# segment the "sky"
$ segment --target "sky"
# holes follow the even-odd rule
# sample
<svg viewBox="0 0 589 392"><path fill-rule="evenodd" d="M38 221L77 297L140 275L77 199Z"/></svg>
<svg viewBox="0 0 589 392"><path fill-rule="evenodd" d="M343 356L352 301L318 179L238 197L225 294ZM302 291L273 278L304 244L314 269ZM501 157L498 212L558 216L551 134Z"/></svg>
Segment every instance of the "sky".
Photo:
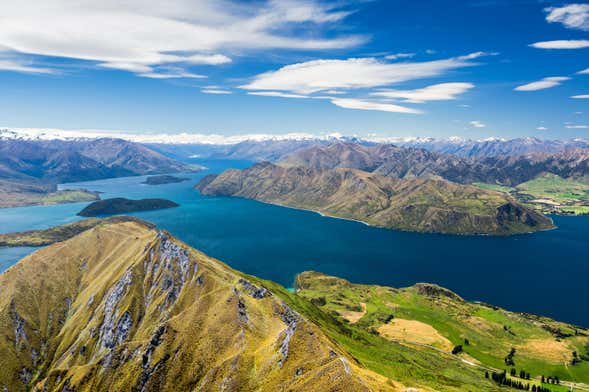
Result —
<svg viewBox="0 0 589 392"><path fill-rule="evenodd" d="M127 131L138 133L191 133L220 135L306 133L321 135L336 133L366 137L399 137L410 136L482 138L534 136L547 139L589 137L589 3L530 0L424 0L420 1L374 0L267 0L245 1L215 0L106 0L98 1L43 0L8 0L0 2L0 127Z"/></svg>

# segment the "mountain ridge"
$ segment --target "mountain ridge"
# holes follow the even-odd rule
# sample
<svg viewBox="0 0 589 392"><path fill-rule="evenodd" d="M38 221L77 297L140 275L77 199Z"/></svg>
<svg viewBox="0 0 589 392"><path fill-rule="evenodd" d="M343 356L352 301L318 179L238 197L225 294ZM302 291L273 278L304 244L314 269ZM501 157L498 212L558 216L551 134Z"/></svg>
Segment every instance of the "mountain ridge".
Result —
<svg viewBox="0 0 589 392"><path fill-rule="evenodd" d="M312 210L328 215L357 220L376 226L394 229L455 234L511 234L552 228L552 223L549 219L520 205L505 195L476 188L452 183L438 177L405 179L392 178L356 169L342 168L323 170L302 166L283 167L270 163L259 163L245 170L230 169L219 175L211 175L202 179L196 187L202 194L209 195L243 197L281 205Z"/></svg>

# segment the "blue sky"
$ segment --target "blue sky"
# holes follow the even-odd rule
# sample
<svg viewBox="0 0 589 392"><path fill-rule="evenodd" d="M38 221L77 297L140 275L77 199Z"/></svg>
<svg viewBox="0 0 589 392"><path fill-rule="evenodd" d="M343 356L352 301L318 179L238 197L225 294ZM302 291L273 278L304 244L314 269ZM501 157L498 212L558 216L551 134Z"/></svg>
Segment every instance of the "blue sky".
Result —
<svg viewBox="0 0 589 392"><path fill-rule="evenodd" d="M306 132L384 137L391 136L459 136L472 138L534 136L548 138L589 137L589 3L522 0L418 1L293 1L170 0L164 3L152 0L115 1L19 0L0 3L0 126L24 128L102 129L141 132L184 132L225 134Z"/></svg>

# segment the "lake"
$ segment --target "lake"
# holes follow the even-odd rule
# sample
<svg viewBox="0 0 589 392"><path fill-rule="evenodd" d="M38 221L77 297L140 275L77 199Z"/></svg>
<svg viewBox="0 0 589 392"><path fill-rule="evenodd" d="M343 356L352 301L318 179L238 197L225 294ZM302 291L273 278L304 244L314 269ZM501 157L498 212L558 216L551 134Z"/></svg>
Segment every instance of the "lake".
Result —
<svg viewBox="0 0 589 392"><path fill-rule="evenodd" d="M206 161L201 163L208 167L207 171L180 175L192 178L186 182L154 186L140 184L146 177L132 177L68 184L61 188L83 188L103 192L102 197L126 197L130 198L159 197L170 199L182 205L177 208L131 214L157 224L185 242L247 273L278 282L288 287L292 286L295 275L301 271L314 270L342 277L358 283L370 283L401 287L420 282L432 282L450 289L467 299L483 301L514 311L530 312L589 327L589 217L554 216L558 229L538 233L505 237L436 235L394 231L370 227L361 223L325 217L312 212L279 207L244 199L202 196L191 187L205 175L228 167L243 168L251 163L243 161ZM87 203L0 209L0 232L16 231L43 228L80 219L76 215ZM0 248L0 272L35 248Z"/></svg>

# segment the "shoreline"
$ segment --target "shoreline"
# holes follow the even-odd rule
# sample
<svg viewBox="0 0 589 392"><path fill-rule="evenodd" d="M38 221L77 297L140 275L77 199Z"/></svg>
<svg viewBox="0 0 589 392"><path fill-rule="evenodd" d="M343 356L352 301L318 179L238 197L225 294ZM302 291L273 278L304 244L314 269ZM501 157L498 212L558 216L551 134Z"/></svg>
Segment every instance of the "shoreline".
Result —
<svg viewBox="0 0 589 392"><path fill-rule="evenodd" d="M246 200L250 200L264 204L302 211L311 212L320 215L321 217L341 220L360 223L368 227L387 230L407 233L411 233L435 235L456 236L496 237L514 237L520 235L531 235L537 233L555 230L558 229L552 218L550 218L553 224L553 227L532 231L520 232L508 234L463 233L454 233L434 232L411 230L406 230L398 228L389 228L387 227L374 225L357 219L341 217L331 215L323 213L317 210L291 206L279 203L275 203L251 198L232 196L209 196L212 197L225 197L245 199ZM561 216L583 216L581 215L558 215Z"/></svg>

